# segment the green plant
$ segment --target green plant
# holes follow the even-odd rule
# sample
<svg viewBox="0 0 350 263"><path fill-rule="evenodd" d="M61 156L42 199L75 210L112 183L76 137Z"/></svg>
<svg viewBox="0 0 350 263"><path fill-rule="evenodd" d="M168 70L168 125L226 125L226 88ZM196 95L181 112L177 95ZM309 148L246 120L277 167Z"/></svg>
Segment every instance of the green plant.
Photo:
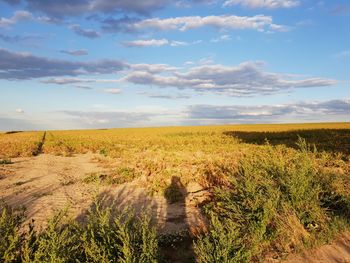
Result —
<svg viewBox="0 0 350 263"><path fill-rule="evenodd" d="M52 262L50 263L59 262L68 262L79 255L79 228L73 221L66 224L62 224L66 214L66 211L59 211L53 218L49 220L47 227L42 232L36 233L31 229L28 232L26 240L24 244L24 252L22 258L24 262Z"/></svg>
<svg viewBox="0 0 350 263"><path fill-rule="evenodd" d="M194 251L196 255L197 262L209 263L210 262L221 262L225 263L232 262L248 262L251 255L246 249L244 243L241 243L240 231L237 226L233 221L229 220L220 220L214 213L209 215L210 230L195 241L194 246Z"/></svg>
<svg viewBox="0 0 350 263"><path fill-rule="evenodd" d="M14 163L10 160L12 159L0 159L0 166L2 164L3 165L10 164Z"/></svg>
<svg viewBox="0 0 350 263"><path fill-rule="evenodd" d="M22 222L24 218L23 210L15 210L6 205L3 202L0 206L0 262L11 262L15 261L19 259L20 253L21 243L23 238L19 231Z"/></svg>
<svg viewBox="0 0 350 263"><path fill-rule="evenodd" d="M135 170L135 169L127 167L122 167L120 168L119 168L114 171L113 172L107 180L107 183L110 184L120 184L133 181L133 180L139 176L139 175Z"/></svg>
<svg viewBox="0 0 350 263"><path fill-rule="evenodd" d="M67 210L59 211L53 218L49 220L47 226L40 231L35 231L34 222L29 223L29 229L20 233L20 229L23 218L23 213L18 213L5 205L1 205L0 232L0 261L5 262L116 262L135 263L140 262L145 263L158 261L158 245L157 236L155 228L151 226L150 217L145 214L140 216L136 216L130 211L126 210L122 213L114 211L110 208L103 208L101 201L96 201L88 212L87 219L85 224L70 220L67 220Z"/></svg>
<svg viewBox="0 0 350 263"><path fill-rule="evenodd" d="M81 181L88 184L89 183L98 183L106 179L107 177L107 175L106 174L96 173L91 173L89 174Z"/></svg>

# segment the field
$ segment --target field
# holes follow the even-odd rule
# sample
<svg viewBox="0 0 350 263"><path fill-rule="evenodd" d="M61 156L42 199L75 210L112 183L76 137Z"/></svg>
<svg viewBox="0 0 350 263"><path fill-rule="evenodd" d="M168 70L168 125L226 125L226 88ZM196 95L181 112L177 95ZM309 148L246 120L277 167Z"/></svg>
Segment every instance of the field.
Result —
<svg viewBox="0 0 350 263"><path fill-rule="evenodd" d="M9 262L229 262L276 262L290 259L292 255L314 247L319 247L350 231L350 123L316 123L311 124L259 125L238 125L191 127L138 128L119 129L0 133L0 197L3 201L0 218L0 261ZM340 256L339 250L332 257Z"/></svg>

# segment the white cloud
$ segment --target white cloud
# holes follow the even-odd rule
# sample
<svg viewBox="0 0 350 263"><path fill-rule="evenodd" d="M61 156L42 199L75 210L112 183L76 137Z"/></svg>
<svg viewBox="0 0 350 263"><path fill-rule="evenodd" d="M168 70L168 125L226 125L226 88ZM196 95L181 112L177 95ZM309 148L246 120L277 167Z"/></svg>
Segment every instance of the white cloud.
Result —
<svg viewBox="0 0 350 263"><path fill-rule="evenodd" d="M138 64L131 64L129 65L130 69L137 71L145 71L151 73L156 73L172 71L178 70L179 68L171 66L167 64L153 64L142 63Z"/></svg>
<svg viewBox="0 0 350 263"><path fill-rule="evenodd" d="M180 41L171 41L170 45L174 47L182 46L186 46L190 44L188 42Z"/></svg>
<svg viewBox="0 0 350 263"><path fill-rule="evenodd" d="M143 40L138 40L123 42L122 44L127 47L151 47L149 46L157 47L167 45L169 44L169 41L166 39L147 39Z"/></svg>
<svg viewBox="0 0 350 263"><path fill-rule="evenodd" d="M228 0L224 2L223 6L228 6L241 5L245 7L252 8L265 8L269 9L282 8L290 8L298 6L300 3L300 1L294 0Z"/></svg>
<svg viewBox="0 0 350 263"><path fill-rule="evenodd" d="M123 45L126 47L157 47L164 46L168 45L173 47L186 46L192 44L196 44L201 43L197 41L189 43L189 42L180 41L164 39L165 38L162 39L143 39L139 40L129 41L122 42L122 46Z"/></svg>
<svg viewBox="0 0 350 263"><path fill-rule="evenodd" d="M210 42L215 43L229 41L232 39L230 35L222 35L216 38L211 39Z"/></svg>
<svg viewBox="0 0 350 263"><path fill-rule="evenodd" d="M183 64L186 66L194 65L196 63L192 61L187 61Z"/></svg>
<svg viewBox="0 0 350 263"><path fill-rule="evenodd" d="M123 91L121 89L117 89L116 88L112 89L104 89L103 92L113 94L119 94Z"/></svg>
<svg viewBox="0 0 350 263"><path fill-rule="evenodd" d="M288 32L290 29L291 28L283 25L271 24L270 26L270 30L267 32Z"/></svg>
<svg viewBox="0 0 350 263"><path fill-rule="evenodd" d="M17 108L16 111L16 113L20 113L20 114L24 113L24 110L21 108Z"/></svg>
<svg viewBox="0 0 350 263"><path fill-rule="evenodd" d="M217 16L214 15L210 16L193 16L179 17L160 19L162 18L153 18L142 20L138 22L134 23L128 25L130 31L134 30L138 31L146 29L152 29L164 31L172 30L187 31L187 30L199 28L207 26L212 27L217 29L236 30L252 29L260 31L273 30L273 28L270 28L273 23L272 17L268 16L261 15L251 16L253 17L245 16L225 15Z"/></svg>
<svg viewBox="0 0 350 263"><path fill-rule="evenodd" d="M198 63L200 65L207 65L214 64L214 61L212 56L208 56L210 57L206 57L199 60Z"/></svg>
<svg viewBox="0 0 350 263"><path fill-rule="evenodd" d="M31 13L27 11L19 10L20 11L16 11L12 17L8 18L0 18L0 27L8 27L14 25L19 22L22 21L29 20L33 18L32 14Z"/></svg>

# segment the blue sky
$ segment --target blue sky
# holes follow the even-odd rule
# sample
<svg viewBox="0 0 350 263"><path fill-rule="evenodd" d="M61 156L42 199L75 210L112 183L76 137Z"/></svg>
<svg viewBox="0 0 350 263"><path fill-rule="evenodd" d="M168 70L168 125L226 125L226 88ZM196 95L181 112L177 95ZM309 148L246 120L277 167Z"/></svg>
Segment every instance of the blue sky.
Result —
<svg viewBox="0 0 350 263"><path fill-rule="evenodd" d="M0 0L0 130L64 129L155 126L170 125L197 125L239 123L268 123L342 121L350 121L350 2L345 0L324 1L300 0L149 0L137 1L79 0L75 1L33 0Z"/></svg>

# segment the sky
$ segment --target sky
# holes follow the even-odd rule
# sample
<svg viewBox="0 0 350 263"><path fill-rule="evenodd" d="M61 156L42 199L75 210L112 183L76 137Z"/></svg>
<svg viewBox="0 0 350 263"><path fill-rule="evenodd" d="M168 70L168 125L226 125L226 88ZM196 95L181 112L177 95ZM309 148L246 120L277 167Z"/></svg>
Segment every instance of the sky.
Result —
<svg viewBox="0 0 350 263"><path fill-rule="evenodd" d="M88 129L97 128L260 123L322 122L350 121L350 4L349 0L172 0L144 0L140 1L118 0L0 0L0 130Z"/></svg>

